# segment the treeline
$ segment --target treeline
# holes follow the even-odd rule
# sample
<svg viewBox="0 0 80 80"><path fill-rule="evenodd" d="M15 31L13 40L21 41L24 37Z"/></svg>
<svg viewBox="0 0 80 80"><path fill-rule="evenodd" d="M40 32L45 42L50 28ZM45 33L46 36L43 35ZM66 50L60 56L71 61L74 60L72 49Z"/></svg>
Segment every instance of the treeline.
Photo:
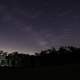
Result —
<svg viewBox="0 0 80 80"><path fill-rule="evenodd" d="M49 50L44 50L39 53L35 53L35 55L24 54L22 53L14 52L10 54L8 54L2 51L0 52L0 56L2 55L4 56L2 58L0 57L0 62L1 64L0 65L4 66L13 67L33 67L48 66L58 65L69 64L80 64L80 48L72 47L73 46L69 46L67 47L60 47L57 51L55 48L47 49Z"/></svg>

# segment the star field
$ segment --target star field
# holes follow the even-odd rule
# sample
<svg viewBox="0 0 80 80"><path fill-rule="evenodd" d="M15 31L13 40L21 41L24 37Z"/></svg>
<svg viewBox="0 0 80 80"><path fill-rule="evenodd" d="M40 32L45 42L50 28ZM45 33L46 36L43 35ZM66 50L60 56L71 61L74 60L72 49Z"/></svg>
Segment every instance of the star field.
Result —
<svg viewBox="0 0 80 80"><path fill-rule="evenodd" d="M58 47L68 45L79 46L80 48L80 36L79 38L80 30L80 6L79 4L80 2L60 1L46 0L48 1L42 0L7 0L8 1L4 0L0 1L0 49L11 52L12 51L16 51L16 50L21 52L25 52L33 54L35 52L40 50L49 48L53 46L57 48Z"/></svg>

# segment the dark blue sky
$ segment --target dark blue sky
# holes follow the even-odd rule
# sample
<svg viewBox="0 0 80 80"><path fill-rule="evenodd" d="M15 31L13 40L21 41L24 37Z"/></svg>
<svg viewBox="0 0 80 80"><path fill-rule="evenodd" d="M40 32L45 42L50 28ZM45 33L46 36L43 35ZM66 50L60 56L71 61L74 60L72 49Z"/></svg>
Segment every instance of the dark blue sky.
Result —
<svg viewBox="0 0 80 80"><path fill-rule="evenodd" d="M10 52L16 50L20 52L34 53L36 51L40 51L38 50L49 48L53 46L56 47L68 45L79 46L80 48L80 35L79 37L80 31L80 2L74 1L76 2L65 1L55 0L57 1L50 0L44 1L46 0L0 0L0 49L1 49L5 51L9 51Z"/></svg>

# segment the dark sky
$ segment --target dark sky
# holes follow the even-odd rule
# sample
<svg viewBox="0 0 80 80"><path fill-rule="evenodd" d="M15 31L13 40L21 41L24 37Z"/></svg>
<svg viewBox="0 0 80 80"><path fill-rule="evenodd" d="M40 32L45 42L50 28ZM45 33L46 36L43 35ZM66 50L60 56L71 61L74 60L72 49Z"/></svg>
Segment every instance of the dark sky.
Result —
<svg viewBox="0 0 80 80"><path fill-rule="evenodd" d="M68 45L78 46L80 47L80 12L80 2L76 2L68 1L70 2L63 0L65 1L58 0L54 1L54 0L19 0L0 0L0 49L4 50L5 51L12 51L16 50L20 52L24 52L31 53L31 54L42 49L46 49L52 47L52 46L56 47Z"/></svg>

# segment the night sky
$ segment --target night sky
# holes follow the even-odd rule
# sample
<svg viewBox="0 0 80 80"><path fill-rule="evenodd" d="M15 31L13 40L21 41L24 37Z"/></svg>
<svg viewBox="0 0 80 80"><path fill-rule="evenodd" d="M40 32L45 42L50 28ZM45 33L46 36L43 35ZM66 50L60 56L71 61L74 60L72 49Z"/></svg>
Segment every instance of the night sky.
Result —
<svg viewBox="0 0 80 80"><path fill-rule="evenodd" d="M49 48L53 46L57 48L61 46L70 45L76 46L80 47L80 2L70 2L63 0L65 1L57 0L37 0L0 0L0 49L6 51L10 52L17 51L25 53L28 53L33 54L35 52L40 50Z"/></svg>

